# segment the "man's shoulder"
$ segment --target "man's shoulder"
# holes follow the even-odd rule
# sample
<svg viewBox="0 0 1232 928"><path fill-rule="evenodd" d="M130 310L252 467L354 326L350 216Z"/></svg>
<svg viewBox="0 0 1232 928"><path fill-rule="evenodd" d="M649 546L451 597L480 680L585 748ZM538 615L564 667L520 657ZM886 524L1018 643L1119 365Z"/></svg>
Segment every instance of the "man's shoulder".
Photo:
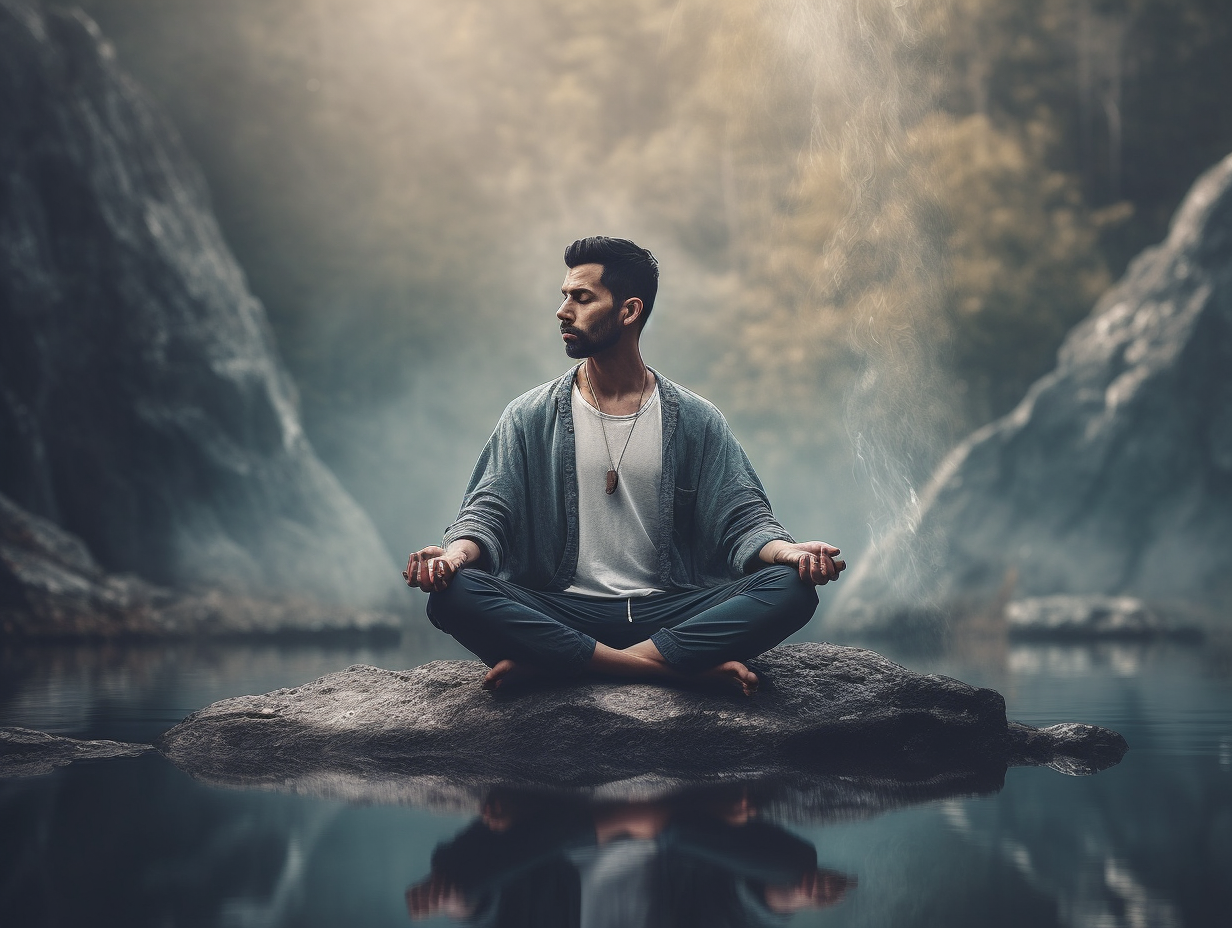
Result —
<svg viewBox="0 0 1232 928"><path fill-rule="evenodd" d="M573 373L572 367L568 372L528 390L516 397L508 403L502 416L520 422L532 421L555 413L557 400Z"/></svg>
<svg viewBox="0 0 1232 928"><path fill-rule="evenodd" d="M715 404L691 390L677 383L671 381L656 371L656 376L659 378L662 394L677 404L681 420L707 424L711 423L727 425L722 413Z"/></svg>

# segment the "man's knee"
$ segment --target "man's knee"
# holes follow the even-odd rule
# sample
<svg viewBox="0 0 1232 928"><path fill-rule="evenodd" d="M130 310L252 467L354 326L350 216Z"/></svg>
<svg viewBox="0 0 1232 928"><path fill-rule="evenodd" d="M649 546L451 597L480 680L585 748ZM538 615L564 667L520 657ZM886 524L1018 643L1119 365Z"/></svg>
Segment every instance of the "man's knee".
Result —
<svg viewBox="0 0 1232 928"><path fill-rule="evenodd" d="M765 595L773 605L772 614L776 622L789 629L788 634L797 631L809 622L817 608L819 600L815 586L800 579L796 569L788 565L773 565L758 572L757 596Z"/></svg>
<svg viewBox="0 0 1232 928"><path fill-rule="evenodd" d="M431 623L439 629L447 631L454 617L455 610L452 606L454 598L449 595L449 587L444 591L434 591L429 593L426 608L426 613Z"/></svg>
<svg viewBox="0 0 1232 928"><path fill-rule="evenodd" d="M790 581L790 590L787 600L784 604L784 623L791 627L792 632L802 629L812 618L819 604L819 599L816 588L813 584L801 580L793 569Z"/></svg>
<svg viewBox="0 0 1232 928"><path fill-rule="evenodd" d="M429 619L438 629L449 631L452 624L460 619L473 621L476 613L480 610L480 599L500 594L493 584L491 575L479 570L463 569L456 573L444 591L433 591L429 594L426 610Z"/></svg>

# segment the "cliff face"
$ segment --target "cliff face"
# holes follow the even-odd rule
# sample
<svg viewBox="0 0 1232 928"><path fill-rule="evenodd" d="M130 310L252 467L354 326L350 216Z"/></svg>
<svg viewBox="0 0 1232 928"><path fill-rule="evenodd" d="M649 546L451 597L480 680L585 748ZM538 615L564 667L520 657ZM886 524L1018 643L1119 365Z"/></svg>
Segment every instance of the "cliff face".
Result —
<svg viewBox="0 0 1232 928"><path fill-rule="evenodd" d="M983 602L997 595L1129 594L1157 604L1225 611L1232 601L1228 554L1232 549L1232 159L1231 155L1200 178L1177 213L1166 242L1139 255L1121 281L1101 299L1092 315L1067 336L1054 371L1035 383L1014 412L974 433L946 458L923 495L919 523L893 537L848 579L830 618L841 627L877 627L909 613Z"/></svg>
<svg viewBox="0 0 1232 928"><path fill-rule="evenodd" d="M0 357L0 492L81 537L104 566L175 586L208 586L261 595L289 593L360 604L384 599L395 587L396 569L368 518L318 459L301 431L294 386L279 362L265 313L220 235L201 176L167 120L116 64L112 50L83 13L44 11L21 0L0 0Z"/></svg>

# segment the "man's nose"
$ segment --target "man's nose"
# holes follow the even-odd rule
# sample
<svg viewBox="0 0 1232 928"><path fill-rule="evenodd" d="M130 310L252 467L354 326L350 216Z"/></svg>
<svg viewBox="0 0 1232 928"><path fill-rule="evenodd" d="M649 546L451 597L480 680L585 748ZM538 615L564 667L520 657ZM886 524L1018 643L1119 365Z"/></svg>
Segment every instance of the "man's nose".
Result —
<svg viewBox="0 0 1232 928"><path fill-rule="evenodd" d="M570 307L570 303L568 299L565 299L561 304L556 313L556 317L563 322L572 318L572 311Z"/></svg>

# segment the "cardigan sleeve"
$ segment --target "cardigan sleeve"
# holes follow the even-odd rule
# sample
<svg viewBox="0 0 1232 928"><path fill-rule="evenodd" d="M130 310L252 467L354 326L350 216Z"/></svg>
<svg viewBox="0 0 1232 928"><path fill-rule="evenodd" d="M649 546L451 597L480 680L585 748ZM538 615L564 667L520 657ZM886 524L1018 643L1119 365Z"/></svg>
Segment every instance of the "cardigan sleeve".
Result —
<svg viewBox="0 0 1232 928"><path fill-rule="evenodd" d="M527 473L525 446L511 405L504 412L479 457L465 492L458 516L445 532L443 542L445 546L458 539L470 539L480 547L488 562L488 570L497 574L507 562L513 540L512 536L518 513L524 511Z"/></svg>
<svg viewBox="0 0 1232 928"><path fill-rule="evenodd" d="M774 516L766 493L751 463L723 417L717 414L707 431L698 490L699 537L714 547L716 558L723 558L728 574L733 577L740 577L763 566L757 560L760 550L772 540L795 541Z"/></svg>

